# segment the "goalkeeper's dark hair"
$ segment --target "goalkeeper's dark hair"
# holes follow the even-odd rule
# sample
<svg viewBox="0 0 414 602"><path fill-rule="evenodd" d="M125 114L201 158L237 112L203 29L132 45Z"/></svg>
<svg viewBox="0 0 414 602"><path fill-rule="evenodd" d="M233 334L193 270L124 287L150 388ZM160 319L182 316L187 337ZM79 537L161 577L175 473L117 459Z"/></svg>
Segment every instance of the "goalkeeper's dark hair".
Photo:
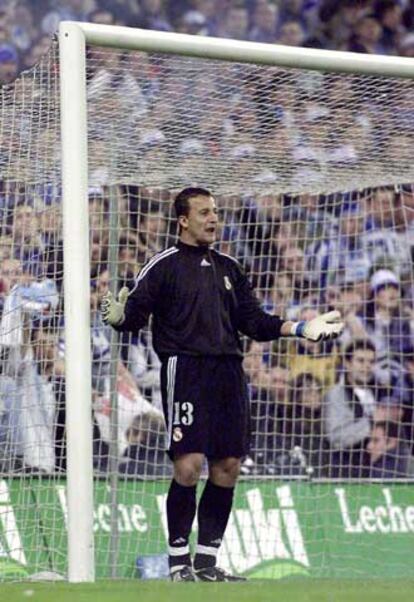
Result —
<svg viewBox="0 0 414 602"><path fill-rule="evenodd" d="M200 196L211 197L212 195L210 191L206 189L199 187L188 187L180 191L175 198L174 203L174 207L175 215L177 219L183 215L188 216L190 209L190 200L195 197Z"/></svg>

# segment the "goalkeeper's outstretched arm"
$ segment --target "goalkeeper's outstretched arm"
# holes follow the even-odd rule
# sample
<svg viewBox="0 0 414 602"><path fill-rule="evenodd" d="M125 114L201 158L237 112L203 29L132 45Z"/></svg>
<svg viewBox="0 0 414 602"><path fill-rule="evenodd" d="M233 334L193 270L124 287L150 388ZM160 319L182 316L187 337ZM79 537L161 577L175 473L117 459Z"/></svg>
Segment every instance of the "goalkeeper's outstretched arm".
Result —
<svg viewBox="0 0 414 602"><path fill-rule="evenodd" d="M279 337L294 336L316 342L338 337L344 331L344 324L338 311L332 311L319 315L311 320L298 322L286 321L277 316L273 316L264 311L259 301L253 292L252 287L242 269L237 268L236 293L238 301L238 314L235 326L237 330L256 340L262 341L271 340ZM134 288L131 292L125 286L120 290L117 300L109 291L103 298L101 304L101 313L103 322L121 331L137 331L147 324L149 316L157 306L158 300L165 295L163 284L165 280L164 267L168 268L168 262L167 257L171 258L175 252L167 251L162 255L156 256L143 268Z"/></svg>
<svg viewBox="0 0 414 602"><path fill-rule="evenodd" d="M285 321L278 316L271 315L265 311L255 294L252 286L241 266L237 263L237 276L236 293L238 300L238 330L257 341L267 341L283 337L294 336L316 342L336 338L344 331L344 325L339 311L332 311L319 315L311 320L295 322L291 321Z"/></svg>

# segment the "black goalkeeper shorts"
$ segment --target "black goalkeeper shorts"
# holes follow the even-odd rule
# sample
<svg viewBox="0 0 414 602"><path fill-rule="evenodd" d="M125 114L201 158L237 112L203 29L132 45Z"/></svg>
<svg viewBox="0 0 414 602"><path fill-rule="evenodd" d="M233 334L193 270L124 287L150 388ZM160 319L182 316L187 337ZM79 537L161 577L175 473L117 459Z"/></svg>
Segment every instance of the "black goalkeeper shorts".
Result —
<svg viewBox="0 0 414 602"><path fill-rule="evenodd" d="M249 398L246 378L242 366L242 359L235 356L209 356L199 357L182 355L172 356L162 362L161 373L161 387L164 413L168 432L168 447L167 452L171 459L183 454L196 452L205 454L209 459L221 459L229 457L243 457L248 453L250 434Z"/></svg>

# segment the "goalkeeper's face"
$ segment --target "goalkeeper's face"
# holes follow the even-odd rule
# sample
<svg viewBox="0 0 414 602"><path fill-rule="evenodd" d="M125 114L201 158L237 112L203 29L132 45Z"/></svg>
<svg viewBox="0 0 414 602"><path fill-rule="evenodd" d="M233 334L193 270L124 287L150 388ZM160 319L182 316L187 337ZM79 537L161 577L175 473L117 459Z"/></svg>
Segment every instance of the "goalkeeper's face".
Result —
<svg viewBox="0 0 414 602"><path fill-rule="evenodd" d="M189 200L190 209L187 216L180 216L179 221L181 228L180 239L187 244L198 246L210 245L215 242L217 236L218 218L216 203L213 197L201 196L196 196Z"/></svg>

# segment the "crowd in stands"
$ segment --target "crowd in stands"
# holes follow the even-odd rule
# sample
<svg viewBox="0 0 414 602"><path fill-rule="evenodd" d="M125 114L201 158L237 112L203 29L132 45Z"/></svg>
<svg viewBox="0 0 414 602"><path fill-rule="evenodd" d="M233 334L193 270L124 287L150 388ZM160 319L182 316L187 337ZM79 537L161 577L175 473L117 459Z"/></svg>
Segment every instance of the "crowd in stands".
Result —
<svg viewBox="0 0 414 602"><path fill-rule="evenodd" d="M303 179L312 190L312 177L335 171L334 180L349 166L359 175L380 165L395 172L412 163L412 88L407 87L369 91L354 80L354 88L328 75L306 83L279 73L237 79L239 72L193 72L189 79L175 77L175 64L99 50L91 59L88 78L90 177L89 181L92 372L95 470L105 472L112 466L110 455L117 455L120 473L133 477L163 477L172 470L163 452L165 433L161 409L158 359L152 348L150 330L120 338L120 360L110 359L114 333L100 321L99 304L113 277L109 263L110 209L114 198L120 213L116 287L131 286L144 261L177 240L170 207L175 190L165 184L171 163L181 187L201 174L219 175L233 192L216 194L223 226L217 248L238 258L250 276L266 309L291 319L310 319L323 310L338 309L345 315L346 329L338 342L314 344L286 339L271 345L245 341L245 365L252 401L252 447L242 467L246 475L380 478L413 477L414 429L414 187L410 182L325 194L273 192ZM42 80L29 104L36 123L31 131L38 144L27 133L27 102L21 102L24 126L11 129L7 147L0 150L0 472L62 472L66 471L63 291L63 249L59 182L39 184L18 181L9 164L32 156L39 174L47 162L59 156L53 146L58 128L51 113L43 116ZM0 79L8 83L43 56L60 19L85 20L258 41L414 56L414 3L393 1L248 1L185 0L175 2L112 0L34 2L17 1L0 4ZM165 185L110 185L109 169L125 165L143 181L161 171ZM15 96L5 94L3 108L6 136L17 117ZM118 408L118 442L111 446L110 416L115 394ZM117 151L113 165L100 163L108 134ZM15 94L24 94L29 87L22 84Z"/></svg>
<svg viewBox="0 0 414 602"><path fill-rule="evenodd" d="M242 466L245 474L320 477L397 478L413 476L414 430L414 320L412 264L414 253L414 185L405 186L374 189L335 198L338 206L330 206L325 196L240 195L229 205L226 196L217 198L224 227L217 248L236 256L250 274L265 308L291 319L310 319L322 310L339 309L345 317L346 330L336 342L318 343L286 339L271 343L245 342L245 368L249 383L253 432L251 453ZM0 327L1 369L0 390L2 470L65 471L65 385L63 361L65 352L62 289L62 239L60 217L55 204L38 211L26 189L23 202L14 205L3 228L1 239L0 297L2 308ZM98 303L110 285L108 224L111 188L90 189L92 365L95 470L104 472L109 469L110 447L111 370L115 374L119 429L118 438L119 470L127 476L166 476L171 468L164 454L165 432L161 409L158 359L152 349L150 330L121 336L121 355L115 366L111 362L112 331L102 323ZM175 223L171 215L172 191L124 185L115 187L117 202L124 206L117 261L117 287L134 285L134 276L152 253L176 242ZM316 215L323 223L322 235L286 237L285 228L310 228ZM260 212L263 202L281 209L269 215ZM230 227L232 236L223 233Z"/></svg>
<svg viewBox="0 0 414 602"><path fill-rule="evenodd" d="M414 4L412 0L290 0L42 0L34 2L27 0L3 0L0 4L0 81L11 82L18 72L35 64L48 48L51 36L55 33L61 20L87 21L109 25L116 24L158 30L288 45L407 56L414 56Z"/></svg>

